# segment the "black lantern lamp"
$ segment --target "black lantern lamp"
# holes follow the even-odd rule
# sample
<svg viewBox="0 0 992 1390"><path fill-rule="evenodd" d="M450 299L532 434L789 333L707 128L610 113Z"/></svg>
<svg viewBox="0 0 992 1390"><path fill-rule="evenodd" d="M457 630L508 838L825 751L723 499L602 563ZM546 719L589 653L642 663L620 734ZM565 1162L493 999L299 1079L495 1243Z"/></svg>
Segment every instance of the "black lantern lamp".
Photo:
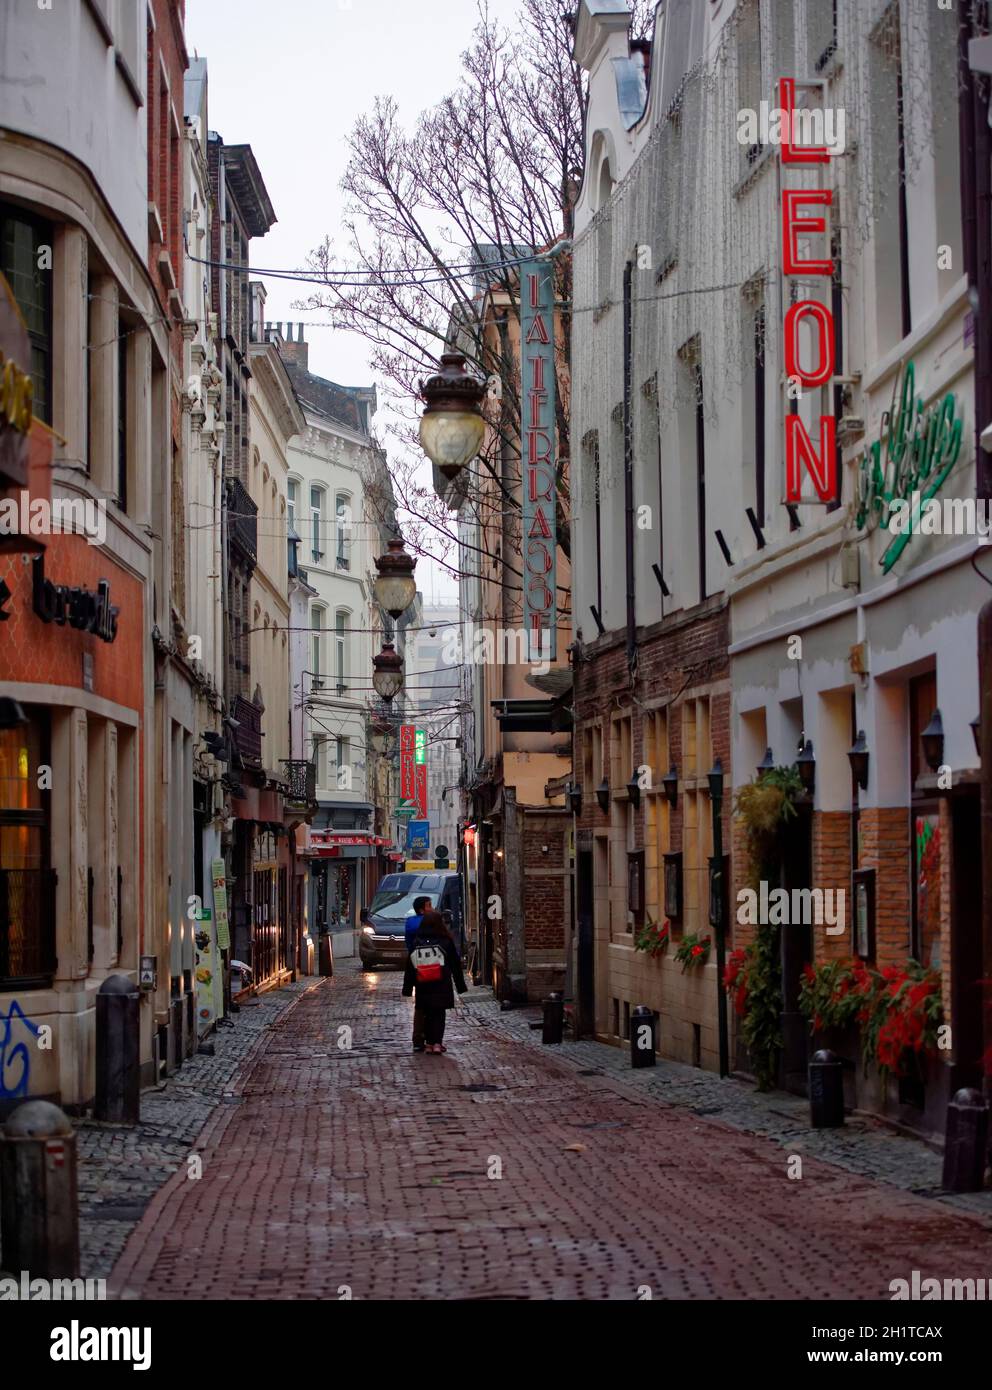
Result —
<svg viewBox="0 0 992 1390"><path fill-rule="evenodd" d="M404 682L403 661L391 642L385 642L380 653L373 658L373 674L372 681L374 689L381 699L389 703L402 690Z"/></svg>
<svg viewBox="0 0 992 1390"><path fill-rule="evenodd" d="M678 774L676 765L672 764L667 772L661 779L661 784L664 790L665 796L670 806L674 808L677 802L678 790Z"/></svg>
<svg viewBox="0 0 992 1390"><path fill-rule="evenodd" d="M599 805L604 814L608 813L610 802L610 791L608 779L605 776L602 781L596 789L596 798Z"/></svg>
<svg viewBox="0 0 992 1390"><path fill-rule="evenodd" d="M626 786L628 796L630 803L636 810L640 807L641 791L636 768L635 768Z"/></svg>
<svg viewBox="0 0 992 1390"><path fill-rule="evenodd" d="M772 750L769 745L765 751L763 759L757 766L756 771L759 779L766 773L774 770L775 764Z"/></svg>
<svg viewBox="0 0 992 1390"><path fill-rule="evenodd" d="M979 715L969 723L972 731L977 755L981 759L981 717Z"/></svg>
<svg viewBox="0 0 992 1390"><path fill-rule="evenodd" d="M806 792L812 794L815 786L815 760L813 746L811 740L806 740L802 749L798 754L796 760L796 767L803 787Z"/></svg>
<svg viewBox="0 0 992 1390"><path fill-rule="evenodd" d="M566 787L565 796L565 801L566 807L570 813L577 815L581 815L582 799L582 788L580 784L570 782Z"/></svg>
<svg viewBox="0 0 992 1390"><path fill-rule="evenodd" d="M417 561L405 551L402 538L397 536L388 542L386 554L375 559L375 564L379 572L373 584L373 595L376 603L394 619L399 619L416 598L416 582L413 576Z"/></svg>
<svg viewBox="0 0 992 1390"><path fill-rule="evenodd" d="M440 372L421 384L421 390L427 406L420 422L420 443L425 453L447 479L453 480L471 460L477 456L484 440L486 427L481 407L486 388L483 382L468 373L464 356L459 353L442 354Z"/></svg>
<svg viewBox="0 0 992 1390"><path fill-rule="evenodd" d="M932 772L936 772L943 763L944 747L944 734L940 709L936 708L928 725L922 732L921 738L925 760Z"/></svg>
<svg viewBox="0 0 992 1390"><path fill-rule="evenodd" d="M717 758L713 767L707 775L709 787L709 794L712 801L719 801L723 799L724 781L724 773L721 759Z"/></svg>
<svg viewBox="0 0 992 1390"><path fill-rule="evenodd" d="M869 754L864 730L858 730L855 742L848 751L848 756L854 781L862 790L867 789L868 782Z"/></svg>

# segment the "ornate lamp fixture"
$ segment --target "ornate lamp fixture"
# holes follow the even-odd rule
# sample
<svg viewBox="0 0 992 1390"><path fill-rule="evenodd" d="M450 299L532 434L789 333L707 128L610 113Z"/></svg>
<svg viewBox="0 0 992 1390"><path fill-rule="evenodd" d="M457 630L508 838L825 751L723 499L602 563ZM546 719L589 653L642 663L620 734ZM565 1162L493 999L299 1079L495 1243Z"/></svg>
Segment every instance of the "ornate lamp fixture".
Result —
<svg viewBox="0 0 992 1390"><path fill-rule="evenodd" d="M856 740L848 752L848 756L851 767L853 779L861 789L866 789L868 784L869 754L864 730L858 730Z"/></svg>
<svg viewBox="0 0 992 1390"><path fill-rule="evenodd" d="M391 701L402 690L404 682L403 662L391 642L385 642L380 653L373 658L373 687L380 698L387 702Z"/></svg>
<svg viewBox="0 0 992 1390"><path fill-rule="evenodd" d="M373 584L373 596L377 604L395 620L400 618L416 598L416 582L413 576L417 561L405 551L402 538L398 535L388 542L386 554L375 559L375 564L379 572Z"/></svg>
<svg viewBox="0 0 992 1390"><path fill-rule="evenodd" d="M447 479L454 480L466 465L477 456L484 440L486 423L481 411L481 405L485 392L485 384L467 372L464 355L452 352L441 356L441 371L420 384L427 407L420 421L420 440L423 450Z"/></svg>
<svg viewBox="0 0 992 1390"><path fill-rule="evenodd" d="M674 808L677 802L678 790L678 776L677 765L672 763L669 769L660 780L666 799L670 806Z"/></svg>

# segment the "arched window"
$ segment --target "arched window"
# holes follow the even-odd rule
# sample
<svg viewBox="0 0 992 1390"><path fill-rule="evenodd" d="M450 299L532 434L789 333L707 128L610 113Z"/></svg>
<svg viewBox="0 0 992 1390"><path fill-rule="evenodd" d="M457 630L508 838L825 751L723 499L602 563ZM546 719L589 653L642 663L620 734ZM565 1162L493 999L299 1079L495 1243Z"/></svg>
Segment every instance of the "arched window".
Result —
<svg viewBox="0 0 992 1390"><path fill-rule="evenodd" d="M311 610L311 689L323 689L322 640L324 625L324 609L316 604Z"/></svg>
<svg viewBox="0 0 992 1390"><path fill-rule="evenodd" d="M350 568L350 558L353 518L352 513L351 498L348 494L337 493L335 499L336 543L336 554L335 563L337 568L346 570Z"/></svg>
<svg viewBox="0 0 992 1390"><path fill-rule="evenodd" d="M311 540L311 551L313 562L319 562L323 557L323 534L325 503L325 490L321 487L314 485L310 490Z"/></svg>
<svg viewBox="0 0 992 1390"><path fill-rule="evenodd" d="M335 676L338 696L344 696L347 692L349 630L351 616L348 610L338 609L335 614Z"/></svg>

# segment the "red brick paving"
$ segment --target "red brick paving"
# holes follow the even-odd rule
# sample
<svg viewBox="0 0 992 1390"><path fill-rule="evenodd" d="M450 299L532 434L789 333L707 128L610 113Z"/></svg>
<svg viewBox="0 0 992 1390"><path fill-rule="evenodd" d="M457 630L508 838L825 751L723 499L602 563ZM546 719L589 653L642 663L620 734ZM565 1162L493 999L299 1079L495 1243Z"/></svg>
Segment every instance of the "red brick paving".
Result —
<svg viewBox="0 0 992 1390"><path fill-rule="evenodd" d="M655 1298L887 1299L889 1280L919 1271L939 1277L992 1278L992 1231L946 1208L806 1158L802 1180L789 1180L781 1146L634 1095L604 1077L583 1077L545 1051L502 1037L467 1008L449 1016L446 1057L410 1052L411 1003L400 998L400 974L348 974L318 982L275 1027L227 1102L218 1108L195 1148L204 1161L201 1180L175 1175L156 1196L115 1267L110 1290L122 1297L338 1298L344 1285L354 1298L634 1299L646 1284ZM354 1032L351 1051L337 1046L344 1023ZM502 1179L486 1177L493 1156L502 1163Z"/></svg>

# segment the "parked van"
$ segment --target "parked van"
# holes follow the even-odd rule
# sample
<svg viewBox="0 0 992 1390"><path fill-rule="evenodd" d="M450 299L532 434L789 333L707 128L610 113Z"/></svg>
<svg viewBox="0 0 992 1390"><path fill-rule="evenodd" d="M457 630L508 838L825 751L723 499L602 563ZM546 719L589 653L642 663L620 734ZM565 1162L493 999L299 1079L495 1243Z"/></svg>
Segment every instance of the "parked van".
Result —
<svg viewBox="0 0 992 1390"><path fill-rule="evenodd" d="M430 871L389 874L382 878L371 905L361 911L362 929L359 936L359 954L364 970L392 965L401 968L405 966L407 957L404 934L406 918L413 910L413 901L422 896L430 898L431 906L443 915L460 954L464 957L464 932L461 875L455 870L437 870L432 867Z"/></svg>

